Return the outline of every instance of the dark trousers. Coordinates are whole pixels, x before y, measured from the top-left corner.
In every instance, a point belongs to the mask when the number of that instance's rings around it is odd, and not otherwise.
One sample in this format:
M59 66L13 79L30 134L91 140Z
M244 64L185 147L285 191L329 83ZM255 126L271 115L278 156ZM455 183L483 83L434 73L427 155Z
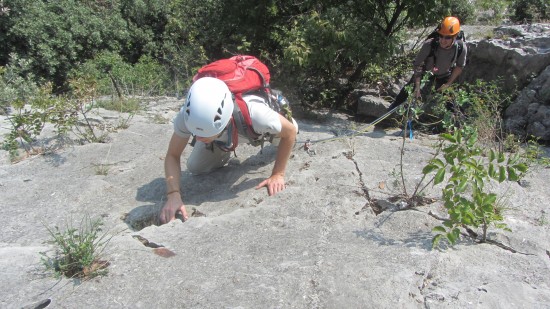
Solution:
M435 89L438 89L449 80L451 74L441 77L437 77L432 75L421 89L421 97L425 97L430 94L432 86L433 86L435 82ZM400 105L407 100L408 97L407 86L412 85L414 93L414 82L415 76L413 75L406 85L402 88L392 104L389 106L388 110L391 110L396 107Z

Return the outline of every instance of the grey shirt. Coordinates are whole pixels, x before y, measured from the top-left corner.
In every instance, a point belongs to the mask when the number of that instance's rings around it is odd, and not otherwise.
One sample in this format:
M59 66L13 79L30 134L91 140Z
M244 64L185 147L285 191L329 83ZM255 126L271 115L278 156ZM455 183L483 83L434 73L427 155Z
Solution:
M467 49L466 44L461 41L457 40L450 49L445 49L438 46L434 52L436 61L434 64L434 57L429 57L431 50L432 39L431 39L424 42L413 63L414 70L417 76L425 72L429 71L433 72L435 76L444 76L449 74L453 67L453 60L458 50L458 44L462 44L463 49L456 59L456 66L462 68L466 65Z

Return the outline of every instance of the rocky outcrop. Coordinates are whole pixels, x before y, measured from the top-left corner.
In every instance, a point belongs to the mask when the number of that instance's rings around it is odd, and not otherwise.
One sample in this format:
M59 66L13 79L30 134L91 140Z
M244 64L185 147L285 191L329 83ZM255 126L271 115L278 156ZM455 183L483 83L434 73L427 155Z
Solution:
M550 24L535 24L531 25L503 26L494 29L494 38L485 40L468 42L468 63L462 75L462 81L473 81L477 79L489 80L502 79L506 89L521 89L527 85L529 81L540 74L550 63Z
M508 131L523 137L534 136L543 141L550 141L550 24L534 24L528 25L506 26L495 28L494 32L497 39L492 39L469 43L470 52L468 65L463 74L464 80L471 81L477 79L492 80L501 78L506 89L522 89L516 100L505 110L505 126Z
M507 130L520 136L534 136L544 141L550 141L550 66L547 66L545 70L536 78L522 91L513 104L508 107L505 113L505 125Z

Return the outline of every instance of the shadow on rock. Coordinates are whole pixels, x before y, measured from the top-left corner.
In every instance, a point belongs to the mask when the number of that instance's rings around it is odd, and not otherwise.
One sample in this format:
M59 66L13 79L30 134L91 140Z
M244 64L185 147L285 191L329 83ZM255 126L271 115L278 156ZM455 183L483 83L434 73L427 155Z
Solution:
M259 153L248 158L242 162L239 162L238 158L232 158L227 165L210 173L202 175L193 175L186 170L181 173L180 187L185 197L184 202L199 205L203 202L208 201L224 201L236 197L238 192L253 188L267 177L263 172L258 172L255 170L270 164L275 160L276 148L272 146L268 146L263 148L263 154ZM166 185L164 178L157 178L137 189L136 201L151 202L155 203L165 200ZM251 178L247 176L257 174L257 177Z
M229 161L228 165L205 175L193 175L187 171L181 172L181 181L180 188L182 188L185 205L200 205L204 202L217 202L229 200L237 197L239 192L251 189L256 186L267 177L264 172L256 171L259 169L273 163L276 153L276 147L270 146L265 146L262 153L258 153L241 162L237 158L233 158ZM139 230L151 225L160 225L158 215L166 200L165 194L166 190L165 178L157 178L137 189L136 200L138 201L154 203L151 205L144 205L136 207L122 218L133 230ZM248 177L256 173L257 177Z
M137 231L141 230L146 227L154 225L158 226L160 225L159 214L161 208L163 204L161 202L157 204L149 205L143 205L135 208L121 218L132 230Z

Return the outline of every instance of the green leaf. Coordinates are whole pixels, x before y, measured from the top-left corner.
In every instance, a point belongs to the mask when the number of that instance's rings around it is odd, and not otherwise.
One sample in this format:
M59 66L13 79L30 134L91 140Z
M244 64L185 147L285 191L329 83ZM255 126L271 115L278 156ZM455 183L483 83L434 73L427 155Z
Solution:
M458 186L457 185L456 192L459 193L464 192L468 183L468 180L466 179L462 179Z
M429 164L427 165L423 168L422 173L426 175L432 172L438 168L439 167L434 164Z
M496 178L496 173L494 165L491 163L489 163L488 170L488 175L492 178Z
M477 170L478 168L477 164L475 163L477 162L470 160L472 161L464 161L463 164L467 167L473 170Z
M475 181L476 186L480 188L483 188L484 184L483 178L478 175L474 175L473 177Z
M485 202L486 203L495 204L495 203L497 199L497 195L493 193L492 193L487 196L486 195Z
M452 143L456 143L456 139L451 134L447 133L444 133L440 135L442 138Z
M445 172L446 170L444 168L440 168L436 174L434 180L434 185L436 185L440 183L444 180Z
M506 170L504 166L500 166L499 169L499 175L498 182L501 183L505 180L506 180Z
M456 154L454 153L448 153L444 155L444 157L447 163L451 165L455 164L454 163L454 160L456 156Z
M519 177L516 172L514 168L513 167L509 167L507 168L508 176L508 180L512 181L516 181L519 180Z
M435 158L436 159L433 159L431 163L441 168L442 168L446 165L439 159Z
M463 223L467 225L472 225L474 222L474 216L470 213L466 213L464 217L463 218Z
M496 162L501 163L505 161L505 156L503 152L500 152L498 156L498 161Z
M437 226L433 228L432 231L433 232L435 232L446 233L446 229L444 227L440 226Z
M512 165L516 163L519 159L520 157L518 153L514 154L514 155L509 157L508 160L507 165Z
M482 207L483 211L488 213L492 213L494 212L494 208L492 204L484 204Z
M496 155L493 149L491 149L489 155L489 161L491 162L495 160L496 159Z
M474 201L476 205L482 205L483 203L483 196L480 194L475 194L473 197Z
M440 241L442 236L444 235L441 234L437 234L439 235L434 236L432 240L432 248L434 248L438 247Z
M457 239L455 235L452 233L447 233L446 236L450 243L454 245L455 244Z
M521 172L524 173L526 173L528 169L528 166L526 164L522 163L519 164L515 165L514 164L514 168L515 168Z

